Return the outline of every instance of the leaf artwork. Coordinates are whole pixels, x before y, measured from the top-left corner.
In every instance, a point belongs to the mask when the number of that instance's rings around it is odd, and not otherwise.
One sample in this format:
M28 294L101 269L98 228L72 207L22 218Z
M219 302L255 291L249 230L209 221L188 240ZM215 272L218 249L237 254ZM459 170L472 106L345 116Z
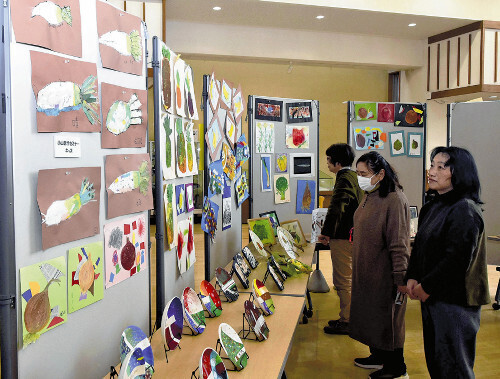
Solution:
M177 256L178 268L181 275L192 267L196 261L194 241L193 220L193 216L191 215L186 219L178 222L177 237Z
M161 81L161 98L163 110L170 112L172 112L172 97L173 67L172 62L175 54L162 42L158 40L160 45L161 55L160 65Z
M160 146L164 146L160 154L160 158L162 170L163 177L165 180L172 179L176 178L176 170L175 157L176 153L175 144L175 135L174 131L175 125L175 117L167 113L163 113L161 116L160 139Z
M309 126L286 125L286 148L306 149L310 148L309 147Z
M387 134L383 132L383 127L366 127L364 128L354 128L354 138L356 150L380 150L384 149L384 145L387 140Z
M395 108L394 125L403 127L406 126L419 127L423 127L424 119L424 110L423 105L419 104L408 104L396 103Z
M391 156L394 156L405 155L405 154L404 131L399 131L395 132L390 132L389 135L389 139L391 146Z
M243 172L240 167L236 175L235 186L235 190L238 208L249 196L249 190L246 172Z
M236 123L239 123L245 110L245 104L242 92L241 85L240 83L234 93L232 101L232 110L234 115L234 119Z
M212 202L209 198L205 196L204 201L202 213L201 226L202 230L209 235L212 242L216 241L215 240L217 228L217 222L219 207L216 203Z
M274 232L269 218L263 217L264 218L248 219L249 230L253 231L257 236L263 244L269 244L273 245L275 243Z
M236 151L235 156L237 164L236 168L238 168L245 162L249 159L250 155L250 151L246 138L244 134L242 134L239 138L236 144Z
M186 212L190 212L194 210L194 206L193 189L193 183L187 183L185 186L185 190L186 208Z
M316 182L313 180L297 180L297 193L296 214L312 214L315 205L316 191Z
M284 228L292 237L295 244L299 246L304 246L308 243L303 232L299 221L297 220L290 220L288 221L283 221L280 226Z
M261 162L261 191L265 192L266 191L272 191L272 175L271 162L272 156L268 154L263 154L260 156Z
M256 153L274 153L275 136L274 127L274 123L264 122L256 122Z
M223 79L221 84L220 101L220 106L228 111L232 110L232 97L233 93L232 84L224 79Z
M276 153L275 156L276 163L275 166L275 172L278 173L283 173L288 171L288 154L286 153Z
M184 89L186 102L187 117L193 120L198 120L198 114L195 94L194 87L193 76L193 72L192 68L188 65L186 65L185 70L185 79L184 83L185 83Z
M186 205L185 198L185 184L175 185L176 197L176 205L177 215L179 215L185 212L185 203Z
M185 62L177 56L174 65L174 74L175 92L175 96L176 114L180 117L186 117L185 106L184 86L185 76Z
M220 154L223 141L223 135L222 126L220 125L217 113L215 113L212 119L209 127L205 136L206 144L208 148L211 160L214 161L220 158Z
M355 116L357 121L376 120L377 118L377 104L375 103L355 103Z
M275 204L279 204L283 203L290 202L289 174L275 174L274 177L274 186L275 200Z
M165 217L166 221L165 224L166 232L166 236L165 241L167 249L170 250L175 246L176 241L175 236L175 232L177 229L177 212L174 212L174 186L172 183L168 183L165 187L164 192L164 197Z
M422 155L422 146L423 134L421 133L408 133L408 156L411 157L421 157Z
M211 107L214 113L216 111L219 101L219 97L220 93L219 92L219 88L216 81L214 72L213 74L212 72L210 79L208 93L209 91L209 99Z
M222 199L222 230L225 230L231 227L232 211L232 207L231 186L229 182L224 177L224 187Z
M208 197L210 198L217 194L221 194L224 184L224 174L222 160L220 160L210 163L209 168L209 176L208 193Z
M234 154L233 154L231 149L227 143L223 143L222 154L222 160L223 170L224 172L230 180L234 180L235 176L236 164L236 160Z

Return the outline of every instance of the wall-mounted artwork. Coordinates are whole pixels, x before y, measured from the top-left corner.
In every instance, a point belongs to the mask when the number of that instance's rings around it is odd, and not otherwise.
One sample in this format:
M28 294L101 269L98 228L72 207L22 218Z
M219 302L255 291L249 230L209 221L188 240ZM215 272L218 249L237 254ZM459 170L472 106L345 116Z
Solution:
M97 28L99 43L99 49L103 67L137 75L144 75L144 61L143 56L144 52L142 30L142 21L140 18L125 12L105 2L97 1Z
M424 109L422 104L408 104L396 103L395 108L395 115L394 126L404 126L423 127L424 119Z
M397 131L395 132L389 132L390 153L392 157L393 156L406 155L405 150L405 142L404 131Z
M146 220L144 214L109 223L104 226L104 248L106 276L106 289L142 271L147 271L148 261L148 233Z
M214 113L216 113L216 110L218 106L219 102L220 91L216 80L215 77L215 73L213 72L210 79L208 92L210 105Z
M66 54L77 57L82 57L82 42L81 27L80 4L79 0L55 0L51 1L35 0L26 0L24 1L13 1L10 5L12 22L15 34L16 42L21 43L44 47L60 53Z
M264 192L268 191L272 191L272 168L271 163L272 159L272 155L268 154L263 154L260 156L261 176L261 190Z
M274 186L275 200L275 204L278 204L290 202L290 180L288 174L274 174Z
M198 113L195 92L194 88L193 75L193 71L191 66L186 65L185 70L184 90L185 94L186 104L186 116L192 120L198 120Z
M408 133L408 139L407 148L408 156L411 157L422 157L423 145L423 133Z
M198 168L195 150L193 132L194 123L190 122L184 123L182 118L175 118L175 141L177 161L176 169L178 178L179 177L191 176L197 174Z
M232 109L232 97L233 93L232 84L225 79L223 79L221 83L220 99L220 103L221 108L226 110L229 111Z
M174 73L173 71L174 81L175 102L176 114L180 117L186 117L185 106L185 95L184 91L185 71L185 62L177 56L174 63Z
M316 175L315 171L314 156L312 153L291 153L290 156L290 177L307 177Z
M217 194L221 194L223 189L224 183L224 173L222 161L221 159L213 162L209 164L209 174L208 193L208 197L210 198Z
M101 181L101 167L86 167L84 168L76 168L41 170L38 174L37 197L38 204L41 215L42 245L42 250L71 241L99 234L100 227L99 222L99 212Z
M299 246L303 246L307 245L307 241L304 234L299 221L296 218L295 220L283 221L280 226L282 227L290 233L293 238L295 244Z
M172 179L176 178L176 170L175 157L176 153L175 144L175 135L174 131L175 125L175 117L167 113L163 113L161 116L160 127L160 146L163 147L160 153L160 157L163 177L165 180Z
M196 261L194 241L193 216L191 215L186 220L178 221L177 242L177 256L178 266L180 274L182 274L188 270L193 266Z
M225 230L231 227L232 215L232 211L231 206L232 202L231 189L231 185L229 181L224 177L224 186L222 200L222 230Z
M164 344L168 350L173 350L177 348L182 337L183 323L183 313L182 302L176 295L168 302L165 308L162 316L161 327L163 340Z
M30 51L32 87L35 95L37 128L38 132L100 132L100 115L97 73L96 64L74 60L42 52Z
M239 123L243 114L245 110L245 101L242 92L241 85L239 85L234 93L232 102L234 117L236 123Z
M151 167L150 156L147 154L127 154L110 155L106 156L105 171L107 198L107 217L108 219L127 214L152 209L153 205Z
M239 167L250 158L250 151L246 138L244 134L242 134L239 138L236 145L236 151L235 155L237 164L237 168Z
M286 148L294 148L309 149L309 126L290 125L286 125Z
M224 172L230 180L234 180L236 172L236 160L234 155L231 149L228 144L224 142L222 148L222 160L223 170Z
M174 86L173 75L173 62L176 56L162 41L158 40L160 45L161 57L160 61L161 95L161 99L163 110L172 113L172 99L174 98L173 93Z
M106 83L101 83L101 91L103 118L103 122L101 138L101 144L102 148L144 147L146 142L147 114L147 90L130 89Z
M316 182L313 180L298 180L297 183L296 211L297 214L312 214L313 209L315 208L316 190Z
M176 210L178 216L186 211L185 192L185 186L184 184L180 184L175 186L176 200Z
M387 134L384 132L382 127L367 127L361 128L359 127L354 129L354 137L356 150L380 150L384 149L384 145L387 140Z
M78 247L69 249L68 256L68 311L71 313L90 305L102 299L104 290L104 265L103 242L95 242Z
M318 243L318 237L321 233L327 213L328 209L326 208L318 208L313 210L312 215L312 224L311 239L310 243Z
M219 326L219 339L224 350L231 361L238 370L242 370L246 367L248 360L248 354L247 354L243 343L237 332L227 323L221 323Z
M67 314L66 261L64 257L56 258L21 268L19 273L21 300L23 348L38 340L41 335L49 330L66 322Z
M274 153L275 138L274 123L264 122L257 122L256 125L255 137L256 153Z
M393 123L394 121L394 111L395 109L394 104L388 103L378 103L377 106L378 106L377 121L380 122L384 122Z
M204 232L208 234L212 242L216 241L215 240L217 228L217 223L219 207L216 203L211 201L208 197L205 197L203 206L201 224L201 228Z
M225 127L227 140L230 142L232 150L233 149L235 149L237 141L238 129L237 124L233 116L231 111L226 111Z
M235 188L235 192L238 206L240 206L249 196L249 190L246 172L243 172L240 167L236 175L235 185L234 183Z
M288 154L286 153L276 153L275 156L275 172L278 173L284 173L288 171Z
M276 121L281 122L282 120L282 112L283 102L274 100L255 98L255 119L258 120Z
M175 233L177 229L177 215L175 201L175 189L173 183L169 183L164 186L164 196L165 218L165 227L166 231L165 240L165 245L168 250L171 250L175 245L177 241L175 237Z
M210 123L210 125L206 133L205 138L211 160L214 161L220 158L221 149L223 141L223 131L216 112L215 112Z
M311 122L313 119L312 115L311 102L299 102L295 103L286 103L287 117L287 122L290 123Z
M264 244L268 244L272 245L276 243L274 230L271 223L270 219L267 217L262 217L260 218L248 219L248 228L256 234L262 242Z
M376 120L377 120L377 103L355 103L354 108L355 106L355 117L357 121Z
M185 190L186 208L186 212L190 212L194 210L194 206L193 187L193 183L187 183L185 186Z

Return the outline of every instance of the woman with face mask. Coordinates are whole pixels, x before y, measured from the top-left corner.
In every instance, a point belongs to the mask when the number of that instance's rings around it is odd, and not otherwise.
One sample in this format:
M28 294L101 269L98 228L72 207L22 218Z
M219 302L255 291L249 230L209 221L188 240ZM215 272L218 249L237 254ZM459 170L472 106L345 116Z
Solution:
M350 337L370 347L370 355L365 358L356 358L353 363L359 367L378 370L370 374L370 378L408 378L403 352L405 333L405 325L404 320L406 308L406 292L405 279L409 258L410 213L407 199L403 192L396 173L385 159L378 153L374 151L363 155L357 160L356 169L360 188L366 193L354 215L353 264L351 310L350 315Z

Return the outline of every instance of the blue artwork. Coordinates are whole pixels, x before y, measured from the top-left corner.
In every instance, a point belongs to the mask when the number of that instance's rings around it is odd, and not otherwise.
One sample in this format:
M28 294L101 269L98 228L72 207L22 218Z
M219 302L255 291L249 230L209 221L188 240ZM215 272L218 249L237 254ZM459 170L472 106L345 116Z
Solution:
M242 172L241 168L239 168L236 175L235 185L235 189L238 207L239 206L249 197L249 192L248 183L246 175L246 172Z
M217 227L217 222L219 207L216 203L212 202L209 198L205 196L202 214L201 225L201 229L211 237L212 243L215 239Z
M153 352L151 346L147 337L144 333L139 327L135 326L129 326L123 331L121 339L120 348L120 359L123 364L126 357L129 353L137 348L142 350L143 361L144 361L146 373L152 374L154 371L154 361ZM140 358L139 354L136 358Z
M387 134L384 132L382 127L358 127L354 129L354 136L355 146L356 150L384 150L384 144L387 140Z
M312 214L313 209L315 208L316 188L316 182L313 180L297 180L297 185L296 214Z
M231 187L230 182L226 177L224 181L224 186L222 204L222 230L225 230L231 227L231 217L232 219L231 206L232 201L231 194Z
M260 164L261 162L261 190L264 191L272 191L272 187L271 185L272 181L271 174L272 170L271 169L271 155L266 154L266 155L262 154Z
M185 184L175 185L176 201L177 216L185 212L186 211L185 204L186 204L185 199Z
M221 159L210 163L209 168L209 178L210 176L208 187L208 197L210 198L217 194L221 194L224 184L224 176L222 160Z
M240 167L243 163L249 159L250 155L249 147L246 138L244 134L242 134L238 140L236 145L235 152L236 164L236 168Z

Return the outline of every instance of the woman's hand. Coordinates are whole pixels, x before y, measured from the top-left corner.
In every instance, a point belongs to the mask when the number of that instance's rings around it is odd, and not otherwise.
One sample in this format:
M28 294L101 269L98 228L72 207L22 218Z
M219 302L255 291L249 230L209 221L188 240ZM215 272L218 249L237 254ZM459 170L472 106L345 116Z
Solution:
M407 293L411 299L415 300L416 299L414 296L413 292L414 288L418 285L418 282L417 281L413 279L409 279L407 282Z
M318 242L322 243L324 245L328 245L329 243L330 238L331 237L320 234L317 238Z
M428 299L430 295L425 292L421 284L417 284L419 285L415 286L412 292L413 292L414 298L424 302Z

